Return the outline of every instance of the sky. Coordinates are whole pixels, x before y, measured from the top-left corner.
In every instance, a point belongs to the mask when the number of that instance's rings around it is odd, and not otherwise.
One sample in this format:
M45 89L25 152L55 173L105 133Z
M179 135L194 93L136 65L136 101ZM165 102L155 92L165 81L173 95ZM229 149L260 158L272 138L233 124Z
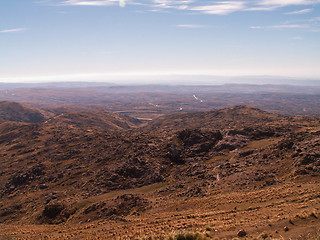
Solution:
M100 81L109 79L134 78L153 76L191 75L234 76L253 76L258 75L309 78L320 78L320 0L148 0L0 0L0 82L77 80Z

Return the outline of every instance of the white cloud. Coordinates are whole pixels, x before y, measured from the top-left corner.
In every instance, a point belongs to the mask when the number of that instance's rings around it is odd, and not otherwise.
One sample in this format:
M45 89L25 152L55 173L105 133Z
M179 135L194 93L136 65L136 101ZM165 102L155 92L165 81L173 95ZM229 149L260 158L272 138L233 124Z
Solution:
M278 25L261 26L251 26L248 28L255 29L306 29L310 28L310 25L306 24L280 24Z
M120 5L120 7L124 7L126 5L133 5L145 7L154 12L176 10L197 12L201 14L206 14L225 15L241 11L271 11L280 8L294 5L299 6L303 6L316 4L320 4L320 0L246 0L216 0L212 1L194 0L61 0L60 5L79 6L107 6ZM313 10L312 7L300 10L286 13L287 15L294 14L300 14L307 13Z
M320 0L261 0L263 1L258 1L254 4L251 4L251 6L244 10L249 11L269 11L288 6L296 5L297 6L319 4ZM307 8L309 9L305 9L291 12L287 13L288 15L293 14L300 14L307 13L313 10L312 8Z
M251 26L248 28L255 29L261 29L263 27L261 26Z
M168 9L173 8L171 9L185 10L189 8L189 4L194 3L194 0L153 0L153 5L151 6L157 10L164 9Z
M309 25L305 24L279 24L281 25L276 25L270 26L268 27L275 29L283 29L290 28L288 29L301 28L309 28Z
M60 3L60 5L71 6L108 6L119 5L120 7L124 7L128 4L132 5L136 5L148 7L151 7L157 10L162 9L170 8L184 10L188 8L188 4L194 2L194 0L153 0L148 3L139 1L129 0L65 0Z
M305 9L289 12L285 14L289 15L302 14L303 14L311 12L313 9L311 8L307 8L309 9Z
M8 29L0 30L0 33L8 33L19 32L27 30L24 28L16 28L14 29Z
M107 6L114 5L120 2L118 1L120 0L97 0L93 1L77 0L69 0L62 2L61 5L79 6Z
M298 5L308 5L313 4L320 3L320 0L263 0L258 4L261 5L265 5L281 6Z
M196 0L153 0L153 7L157 9L171 9L169 8L184 10L193 11L197 11L200 13L207 14L226 15L234 12L243 11L270 11L279 8L292 5L306 5L319 4L320 0L254 0L256 1L240 0L232 1L230 0L212 1L211 0L212 4L201 5L201 0L194 1ZM314 10L310 8L305 9L288 13L286 14L300 14L307 13Z
M229 14L233 12L240 11L246 9L246 2L240 1L220 1L213 5L198 6L196 7L190 8L190 10L199 11L206 14L211 14L224 15Z
M246 8L245 11L269 11L274 10L278 7L274 6L258 6L258 7L256 6L253 6Z
M182 28L203 28L207 27L203 25L191 24L183 24L179 25L175 25L175 27Z

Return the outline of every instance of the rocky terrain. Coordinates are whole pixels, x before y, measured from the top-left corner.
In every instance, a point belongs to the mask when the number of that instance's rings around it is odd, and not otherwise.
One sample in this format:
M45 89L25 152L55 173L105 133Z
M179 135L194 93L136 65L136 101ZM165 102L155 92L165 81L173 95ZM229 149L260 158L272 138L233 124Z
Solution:
M123 114L99 110L87 111L65 111L57 114L20 104L27 118L12 114L8 117L3 117L0 128L0 239L166 239L169 235L179 232L201 232L210 239L244 237L250 239L260 238L310 239L318 234L320 223L320 118L315 116L284 116L245 106L237 106L213 111L164 115L151 121L145 122ZM5 116L8 110L2 106L0 116ZM8 106L18 106L14 103L4 103ZM43 118L32 118L36 113Z

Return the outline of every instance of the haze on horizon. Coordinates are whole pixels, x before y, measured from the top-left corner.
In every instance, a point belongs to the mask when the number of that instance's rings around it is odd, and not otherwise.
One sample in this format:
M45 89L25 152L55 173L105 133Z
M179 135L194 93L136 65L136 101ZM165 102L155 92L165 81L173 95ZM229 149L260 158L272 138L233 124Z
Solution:
M235 1L165 0L27 0L1 0L0 5L0 82L78 80L84 79L94 81L108 79L138 78L151 76L194 75L230 76L257 75L280 76L307 78L320 78L320 0L239 0Z

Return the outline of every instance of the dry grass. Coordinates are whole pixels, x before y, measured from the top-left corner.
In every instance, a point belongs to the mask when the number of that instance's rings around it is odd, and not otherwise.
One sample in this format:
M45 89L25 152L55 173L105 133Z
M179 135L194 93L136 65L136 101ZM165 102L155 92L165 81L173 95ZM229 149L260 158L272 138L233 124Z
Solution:
M178 233L168 237L168 240L210 240L210 238L207 238L209 237L202 235L204 234L196 233Z

